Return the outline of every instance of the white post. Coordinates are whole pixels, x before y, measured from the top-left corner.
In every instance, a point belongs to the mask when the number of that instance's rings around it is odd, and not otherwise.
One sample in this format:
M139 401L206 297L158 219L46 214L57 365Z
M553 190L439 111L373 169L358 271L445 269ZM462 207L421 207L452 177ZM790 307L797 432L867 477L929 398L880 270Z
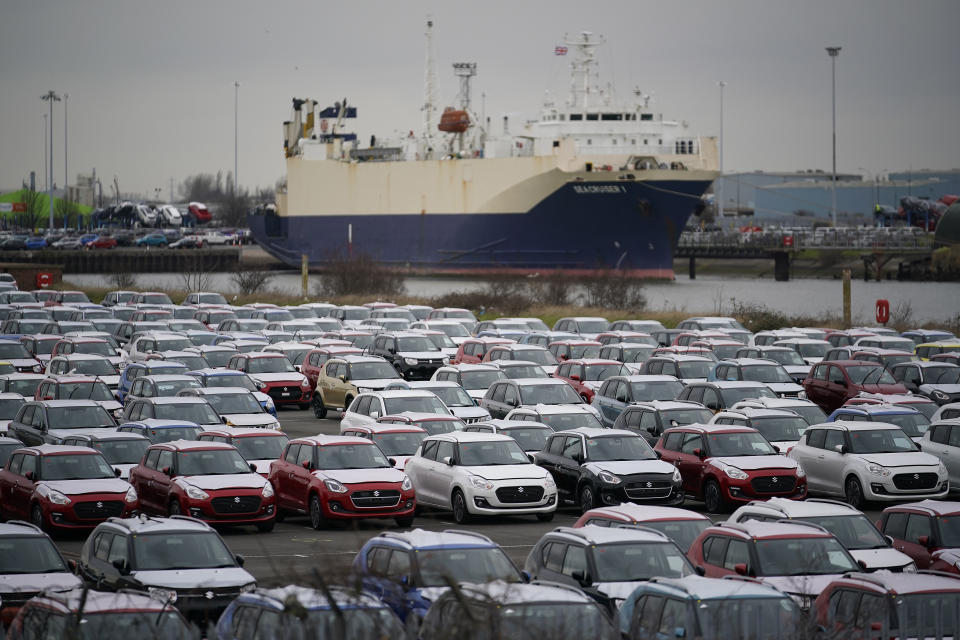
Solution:
M718 218L718 224L723 215L723 173L724 169L723 156L723 148L724 144L723 136L724 114L724 89L726 82L721 80L718 84L720 88L720 127L719 150L719 167L718 188L716 194L716 211Z
M233 182L234 188L234 195L239 194L238 179L238 104L239 88L240 84L239 81L235 81L235 157L234 178Z

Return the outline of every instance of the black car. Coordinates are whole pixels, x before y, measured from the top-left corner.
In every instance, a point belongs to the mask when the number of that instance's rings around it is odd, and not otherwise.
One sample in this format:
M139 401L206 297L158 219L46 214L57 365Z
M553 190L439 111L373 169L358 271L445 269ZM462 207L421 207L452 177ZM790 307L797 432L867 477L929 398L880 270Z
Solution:
M380 334L375 336L373 344L369 349L370 354L380 356L387 360L401 375L405 380L429 380L436 370L450 361L437 346L428 337L418 333L398 332Z
M660 461L656 453L642 437L630 431L599 428L578 428L553 434L542 451L534 454L536 464L548 470L557 484L559 499L577 503L584 512L596 507L631 502L644 504L679 505L683 503L682 476L673 465Z
M16 416L7 426L9 436L20 440L26 446L36 446L44 444L61 444L64 438L81 429L116 429L116 423L107 411L95 400L45 400L27 402L20 408Z

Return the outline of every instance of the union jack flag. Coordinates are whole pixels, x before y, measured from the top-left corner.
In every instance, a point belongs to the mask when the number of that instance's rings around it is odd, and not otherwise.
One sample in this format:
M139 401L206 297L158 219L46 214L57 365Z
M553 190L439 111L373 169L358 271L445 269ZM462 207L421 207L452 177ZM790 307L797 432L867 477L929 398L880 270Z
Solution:
M568 47L564 46L555 46L555 55L560 56L566 55L568 51Z

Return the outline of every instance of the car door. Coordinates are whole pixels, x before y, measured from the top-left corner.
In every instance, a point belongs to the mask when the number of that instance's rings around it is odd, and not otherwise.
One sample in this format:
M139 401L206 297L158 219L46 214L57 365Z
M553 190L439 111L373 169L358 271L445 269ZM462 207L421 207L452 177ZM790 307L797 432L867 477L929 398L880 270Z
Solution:
M157 462L157 468L149 470L150 478L147 484L153 498L155 512L166 515L172 491L173 481L176 473L174 452L168 449L161 449Z
M955 487L960 486L960 426L956 425L949 426L950 432L948 442L944 449L943 461L948 470L950 486Z
M157 502L155 493L152 485L153 475L157 468L157 463L160 453L158 449L152 449L147 452L142 464L136 466L131 469L129 482L137 492L140 502L141 509L147 511L155 511Z
M453 442L442 440L438 443L436 458L429 466L429 471L426 475L429 494L433 502L440 506L449 508L452 504L452 471L446 461L447 457L456 462L456 450Z
M565 435L552 435L543 450L535 454L535 459L537 464L545 469L550 473L559 488L560 461L565 441ZM561 500L565 495L561 489L560 494Z
M345 407L345 385L338 377L342 373L346 373L344 365L337 361L330 360L324 365L322 383L323 396L326 404L331 407Z
M278 460L271 462L270 479L277 497L277 508L292 508L292 470L295 466L300 446L299 442L287 445L283 455Z
M824 408L831 412L843 404L849 395L849 384L845 374L842 368L836 365L830 365L824 395Z
M289 504L294 509L306 511L308 507L308 497L310 485L314 478L313 472L317 467L316 447L308 444L301 444L297 455L296 464L288 471L289 487Z
M578 435L568 435L565 439L557 470L557 480L558 490L569 499L576 500L581 465L584 460L584 452L583 439Z
M418 455L411 457L406 464L404 471L410 478L415 490L418 503L434 503L434 499L430 485L430 476L436 457L439 442L435 440L425 440Z
M819 491L836 495L844 495L844 483L843 470L846 464L848 454L838 452L837 447L846 446L845 431L834 429L827 429L823 448L819 451L813 464L817 474L817 482Z
M11 506L11 511L24 519L30 519L31 499L41 471L41 464L40 457L32 452L26 452L23 457L18 471L12 479Z
M694 452L699 450L702 455L706 455L705 445L701 434L696 432L684 432L677 458L676 465L681 472L684 491L689 494L699 496L702 492L701 480L703 475L704 460Z

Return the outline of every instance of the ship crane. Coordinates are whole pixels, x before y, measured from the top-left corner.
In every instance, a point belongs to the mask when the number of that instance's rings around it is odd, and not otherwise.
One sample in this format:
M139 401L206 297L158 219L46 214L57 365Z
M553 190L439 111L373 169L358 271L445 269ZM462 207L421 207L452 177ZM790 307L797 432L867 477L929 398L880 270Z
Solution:
M477 129L474 124L478 119L471 106L471 80L477 73L477 62L459 62L453 64L454 74L459 78L460 86L457 98L457 107L449 107L444 110L438 127L440 131L453 134L449 139L449 154L454 156L456 144L456 151L462 153L477 146L474 139L467 143L465 138L468 131Z

